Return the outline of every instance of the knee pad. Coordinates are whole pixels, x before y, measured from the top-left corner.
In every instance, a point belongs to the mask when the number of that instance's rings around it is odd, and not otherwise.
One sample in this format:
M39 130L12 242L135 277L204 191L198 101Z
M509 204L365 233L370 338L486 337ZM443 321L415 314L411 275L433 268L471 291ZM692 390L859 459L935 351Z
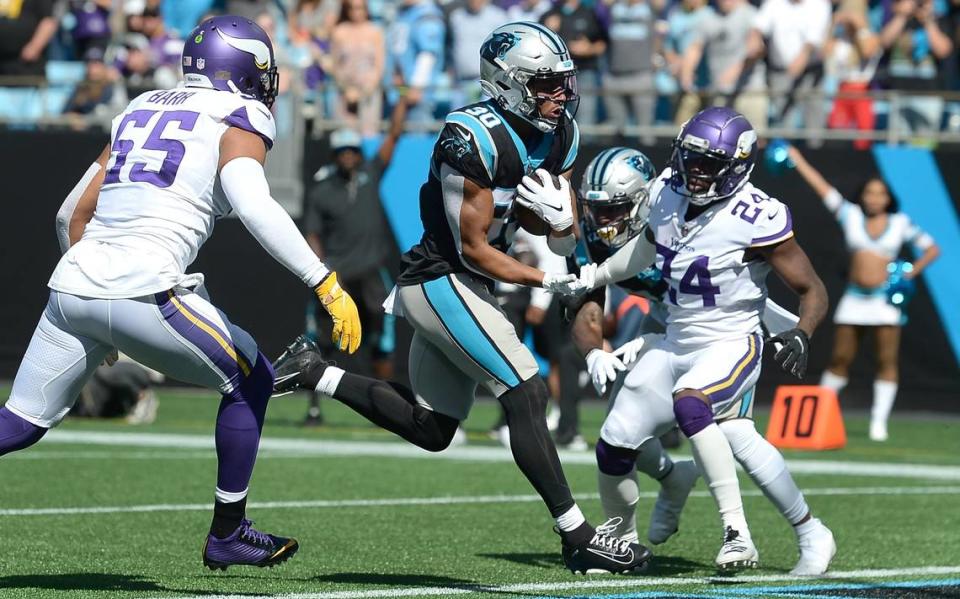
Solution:
M634 469L637 456L639 452L635 449L623 448L611 445L601 438L597 443L596 448L596 456L598 468L602 473L613 476L622 476L628 474Z
M0 407L0 456L29 447L37 442L44 436L48 429L36 425L18 416L4 407Z
M503 407L509 421L516 417L524 417L528 415L534 419L545 421L547 407L549 399L549 393L543 380L537 375L522 382L497 398Z
M427 409L418 405L414 405L414 418L418 424L419 436L416 444L423 449L432 452L439 452L445 450L451 443L461 422L453 418Z
M694 396L683 396L675 401L673 407L674 412L678 425L685 435L689 438L696 434L714 422L713 415L711 407L706 404L701 398Z

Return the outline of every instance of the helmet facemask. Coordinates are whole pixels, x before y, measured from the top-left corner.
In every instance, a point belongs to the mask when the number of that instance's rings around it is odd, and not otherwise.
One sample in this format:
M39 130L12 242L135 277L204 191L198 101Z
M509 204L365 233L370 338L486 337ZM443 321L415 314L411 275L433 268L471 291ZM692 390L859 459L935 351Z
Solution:
M587 192L588 197L578 194L578 198L586 227L596 233L597 237L607 246L616 249L620 247L641 231L646 224L649 211L647 200L649 196L648 188L644 186L641 190L630 196L621 195L607 199L602 199L598 196L606 196L605 192ZM640 209L647 206L646 210Z
M544 133L553 131L568 119L573 120L579 105L579 97L575 69L561 72L548 71L540 73L530 73L516 66L496 73L492 78L494 83L483 80L479 83L486 94L497 101L502 109L516 114L533 125ZM545 116L541 109L545 106L556 114Z

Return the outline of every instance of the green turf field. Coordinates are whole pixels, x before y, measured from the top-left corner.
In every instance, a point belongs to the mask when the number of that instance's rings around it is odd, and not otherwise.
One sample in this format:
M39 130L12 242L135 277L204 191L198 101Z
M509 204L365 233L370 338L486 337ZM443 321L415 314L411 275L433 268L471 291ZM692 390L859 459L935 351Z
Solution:
M269 596L362 598L464 595L475 597L960 597L960 419L934 416L903 418L892 421L889 444L867 442L865 418L847 415L849 445L840 452L787 454L816 514L834 529L839 547L832 578L802 582L785 576L795 560L794 534L747 478L743 478L746 511L761 555L761 569L732 578L708 580L720 539L719 518L701 480L684 514L680 533L655 551L653 564L643 576L578 578L563 569L549 515L512 463L508 452L486 438L485 432L496 416L492 403L479 403L467 424L470 444L432 458L371 427L333 401L325 406L326 427L302 429L305 400L295 396L278 398L271 404L261 454L252 485L249 514L265 531L296 536L303 546L296 558L270 571L236 568L212 573L201 566L200 551L209 521L216 467L212 438L217 401L211 393L163 392L158 422L148 427L132 427L118 421L68 421L35 447L0 461L0 597L154 597ZM591 453L564 455L567 474L587 516L597 524L601 519ZM583 406L583 430L592 442L603 414L599 403ZM656 485L642 478L641 525L644 529Z

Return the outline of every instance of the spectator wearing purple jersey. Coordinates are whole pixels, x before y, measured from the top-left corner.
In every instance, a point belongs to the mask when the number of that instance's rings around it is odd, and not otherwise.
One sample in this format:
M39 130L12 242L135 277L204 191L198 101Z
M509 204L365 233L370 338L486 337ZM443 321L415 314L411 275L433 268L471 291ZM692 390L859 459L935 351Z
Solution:
M105 52L110 40L111 32L109 23L112 0L70 0L69 9L72 25L70 32L74 47L75 56L79 58L86 58L90 50L95 48Z

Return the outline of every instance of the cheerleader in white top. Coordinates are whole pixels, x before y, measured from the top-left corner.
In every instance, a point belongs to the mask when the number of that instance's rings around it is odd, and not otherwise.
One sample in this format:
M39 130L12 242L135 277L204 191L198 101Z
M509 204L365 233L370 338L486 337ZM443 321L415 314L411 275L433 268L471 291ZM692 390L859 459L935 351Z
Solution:
M905 214L898 211L897 203L886 183L878 175L868 178L853 202L847 200L808 163L796 148L790 146L789 155L798 172L818 195L840 224L850 255L848 286L835 312L835 335L833 352L828 369L822 374L821 385L840 391L848 383L848 370L855 357L860 340L867 329L872 329L875 341L877 366L869 433L871 440L884 441L888 438L887 423L897 392L900 327L905 321L902 303L895 304L888 291L894 275L910 280L916 277L941 253L933 238L923 231ZM919 257L912 265L901 266L895 263L903 245L910 243Z

